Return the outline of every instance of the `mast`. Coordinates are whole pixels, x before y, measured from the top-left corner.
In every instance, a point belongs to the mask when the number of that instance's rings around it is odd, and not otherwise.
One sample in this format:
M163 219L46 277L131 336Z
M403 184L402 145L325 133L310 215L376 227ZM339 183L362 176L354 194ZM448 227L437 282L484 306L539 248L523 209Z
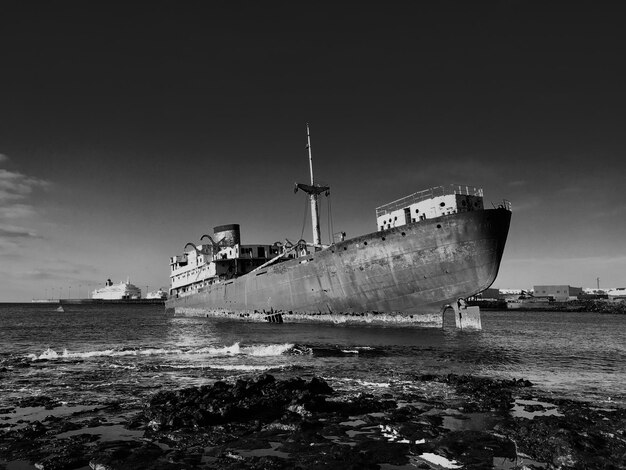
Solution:
M310 172L310 185L296 183L294 192L300 189L307 193L309 196L311 208L312 229L314 245L321 245L321 240L319 218L318 195L325 192L328 195L330 188L327 186L316 185L314 180L313 169L309 124L307 122L307 145L306 147L308 151Z
M312 191L309 195L311 207L312 230L313 238L313 245L320 245L321 241L319 219L318 194ZM307 145L309 158L311 187L315 187L313 172L312 156L310 138L309 124L307 122Z

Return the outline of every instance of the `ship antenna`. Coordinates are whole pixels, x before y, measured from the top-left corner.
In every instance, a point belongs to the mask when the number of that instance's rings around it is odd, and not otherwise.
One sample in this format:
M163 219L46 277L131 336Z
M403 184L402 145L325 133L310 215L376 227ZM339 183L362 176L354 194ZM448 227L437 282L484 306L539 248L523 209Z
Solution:
M317 246L321 245L321 239L319 219L318 198L319 194L325 193L329 194L330 187L326 186L316 185L314 179L313 173L312 154L311 149L309 124L307 122L307 143L306 148L308 151L310 171L310 185L298 183L295 184L294 192L300 189L309 194L311 209L313 240L313 244Z
M308 122L306 125L307 131L307 144L306 148L308 149L309 162L310 166L310 178L311 184L313 187L314 183L313 169L312 158L311 144L310 137L310 130Z

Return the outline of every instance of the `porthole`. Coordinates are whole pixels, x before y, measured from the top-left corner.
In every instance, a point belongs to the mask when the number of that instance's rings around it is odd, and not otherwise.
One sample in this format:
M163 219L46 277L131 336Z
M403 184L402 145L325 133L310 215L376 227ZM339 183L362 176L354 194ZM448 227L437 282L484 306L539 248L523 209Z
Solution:
M384 237L382 237L381 240L384 241L387 239Z
M402 236L406 236L406 233L404 232L401 233Z
M347 247L344 247L344 251L348 250L347 249Z
M368 244L366 240L364 243L364 247L365 246Z
M444 207L445 206L445 202L441 202L439 205L441 206L439 207Z
M419 209L415 209L415 212L418 213L419 213Z
M437 224L437 228L440 229L441 228L441 224Z

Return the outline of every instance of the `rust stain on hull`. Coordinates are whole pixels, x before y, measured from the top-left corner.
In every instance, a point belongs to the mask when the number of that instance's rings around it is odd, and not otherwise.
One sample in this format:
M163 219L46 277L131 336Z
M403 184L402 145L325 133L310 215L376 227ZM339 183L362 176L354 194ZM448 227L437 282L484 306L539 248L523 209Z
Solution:
M166 302L166 310L184 314L232 316L243 318L264 318L269 314L280 313L285 321L361 319L376 320L436 322L444 305L475 294L489 287L496 278L502 257L512 213L504 207L449 215L369 234L339 243L306 257L283 262L229 281L209 286L191 295L171 299Z

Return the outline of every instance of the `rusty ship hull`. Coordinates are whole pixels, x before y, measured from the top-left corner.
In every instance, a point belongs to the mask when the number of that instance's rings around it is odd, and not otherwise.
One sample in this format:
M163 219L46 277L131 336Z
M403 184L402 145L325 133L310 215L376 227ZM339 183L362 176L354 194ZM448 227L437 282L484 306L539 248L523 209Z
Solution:
M306 256L271 265L234 279L204 287L191 294L171 297L166 303L166 310L175 314L270 320L278 316L281 321L324 321L339 322L360 321L409 322L441 324L445 307L488 288L496 278L502 258L511 218L511 210L501 207L446 215L376 232L340 242Z

